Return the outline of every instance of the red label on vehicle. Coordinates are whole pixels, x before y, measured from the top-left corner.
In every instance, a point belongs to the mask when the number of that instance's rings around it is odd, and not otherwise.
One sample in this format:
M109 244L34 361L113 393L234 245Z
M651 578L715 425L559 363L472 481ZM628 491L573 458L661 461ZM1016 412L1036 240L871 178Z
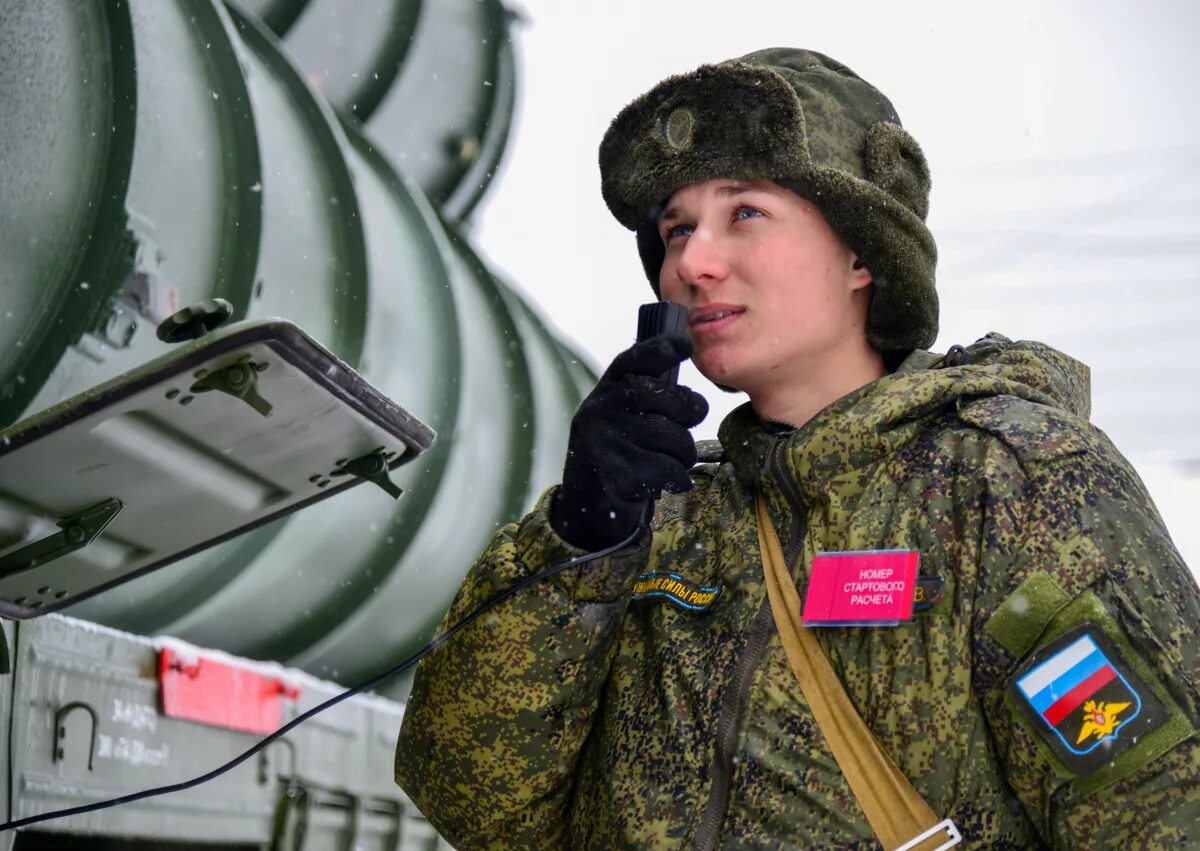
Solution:
M911 618L919 556L919 552L910 550L821 553L814 557L801 619L807 626L892 626Z
M186 656L171 648L162 648L160 652L159 671L162 711L164 716L208 724L224 728L262 734L273 732L282 725L283 699L297 700L301 691L275 677L200 656Z

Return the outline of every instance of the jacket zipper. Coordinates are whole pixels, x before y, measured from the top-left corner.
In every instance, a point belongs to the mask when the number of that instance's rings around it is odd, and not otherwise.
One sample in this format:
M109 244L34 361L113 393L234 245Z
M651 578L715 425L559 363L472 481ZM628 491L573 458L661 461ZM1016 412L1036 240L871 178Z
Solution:
M718 718L717 751L714 762L712 787L693 846L697 851L714 851L717 846L718 833L728 801L733 758L737 743L738 723L746 695L764 653L769 636L767 625L771 619L769 600L765 598L752 623L746 651L743 655L735 675L735 688L727 690L722 700Z
M735 673L735 688L727 690L721 701L717 729L717 752L714 760L712 785L699 828L693 841L695 851L713 851L717 848L718 834L728 803L731 779L741 717L754 675L762 661L770 636L770 628L773 621L769 599L764 591L763 601L750 627L746 647ZM787 562L791 566L800 550L805 519L802 499L791 480L784 459L786 441L778 440L767 461L767 473L773 472L793 510L793 521L787 543Z

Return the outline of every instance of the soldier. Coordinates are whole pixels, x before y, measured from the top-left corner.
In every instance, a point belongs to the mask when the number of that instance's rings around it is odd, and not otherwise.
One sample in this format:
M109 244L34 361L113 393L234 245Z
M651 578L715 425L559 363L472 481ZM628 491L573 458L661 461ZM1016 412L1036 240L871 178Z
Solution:
M853 553L869 567L917 553L915 584L842 583L843 603L863 612L864 625L816 629L817 613L804 612L804 627L848 702L839 718L855 717L937 818L950 819L970 848L1200 848L1200 639L1200 596L1138 476L1088 417L1088 369L1046 346L991 336L939 356L925 351L936 337L935 244L925 224L930 177L923 154L885 97L843 65L814 52L774 48L665 80L616 116L599 149L603 195L615 218L633 231L654 293L689 309L689 338L643 341L617 356L574 417L563 478L525 518L500 530L469 574L444 623L452 624L498 591L569 558L633 539L616 553L533 585L483 617L420 665L395 758L397 780L438 829L459 848L878 848L886 839L831 746L837 726L815 720L813 692L800 686L780 636L794 607L772 606L764 574L769 526L777 531L793 590L802 595L839 562L821 553ZM750 400L721 424L721 456L699 464L688 430L707 412L702 397L659 376L687 356L717 385L747 391ZM898 587L902 614L887 626L862 601L884 602ZM647 532L638 526L648 501L656 499Z

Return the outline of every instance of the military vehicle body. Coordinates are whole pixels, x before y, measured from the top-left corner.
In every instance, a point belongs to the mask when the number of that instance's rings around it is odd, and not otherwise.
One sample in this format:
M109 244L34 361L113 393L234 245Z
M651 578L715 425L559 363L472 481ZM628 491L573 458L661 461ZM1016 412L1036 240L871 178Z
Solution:
M469 217L501 162L515 99L514 15L496 0L11 0L0 6L0 193L0 603L8 672L0 676L0 749L7 762L0 802L9 821L202 775L251 745L268 729L399 662L427 641L467 567L497 526L522 512L558 474L570 414L595 376L470 249ZM0 834L17 847L433 848L440 841L392 782L391 760L406 685L402 679L328 710L225 776L193 789Z

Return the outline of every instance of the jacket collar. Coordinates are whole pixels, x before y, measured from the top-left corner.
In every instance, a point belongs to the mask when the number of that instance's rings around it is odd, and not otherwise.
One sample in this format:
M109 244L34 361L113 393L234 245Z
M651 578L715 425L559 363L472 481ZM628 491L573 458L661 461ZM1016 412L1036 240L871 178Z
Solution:
M990 335L974 345L947 356L916 350L893 372L834 401L803 426L782 433L760 420L748 403L731 412L720 427L719 436L726 457L734 466L740 480L753 487L778 475L771 458L781 458L805 500L817 500L831 479L877 462L914 439L929 420L965 402L986 396L1011 395L1087 415L1087 368L1041 343L1012 343L1001 335Z
M891 376L886 376L835 401L802 426L782 433L773 424L763 423L748 402L730 413L720 427L719 437L727 459L732 462L741 480L753 487L778 474L772 469L772 457L779 452L792 478L806 499L815 498L829 479L848 471L874 462L894 450L895 431L880 432L880 423L865 415L864 405Z

